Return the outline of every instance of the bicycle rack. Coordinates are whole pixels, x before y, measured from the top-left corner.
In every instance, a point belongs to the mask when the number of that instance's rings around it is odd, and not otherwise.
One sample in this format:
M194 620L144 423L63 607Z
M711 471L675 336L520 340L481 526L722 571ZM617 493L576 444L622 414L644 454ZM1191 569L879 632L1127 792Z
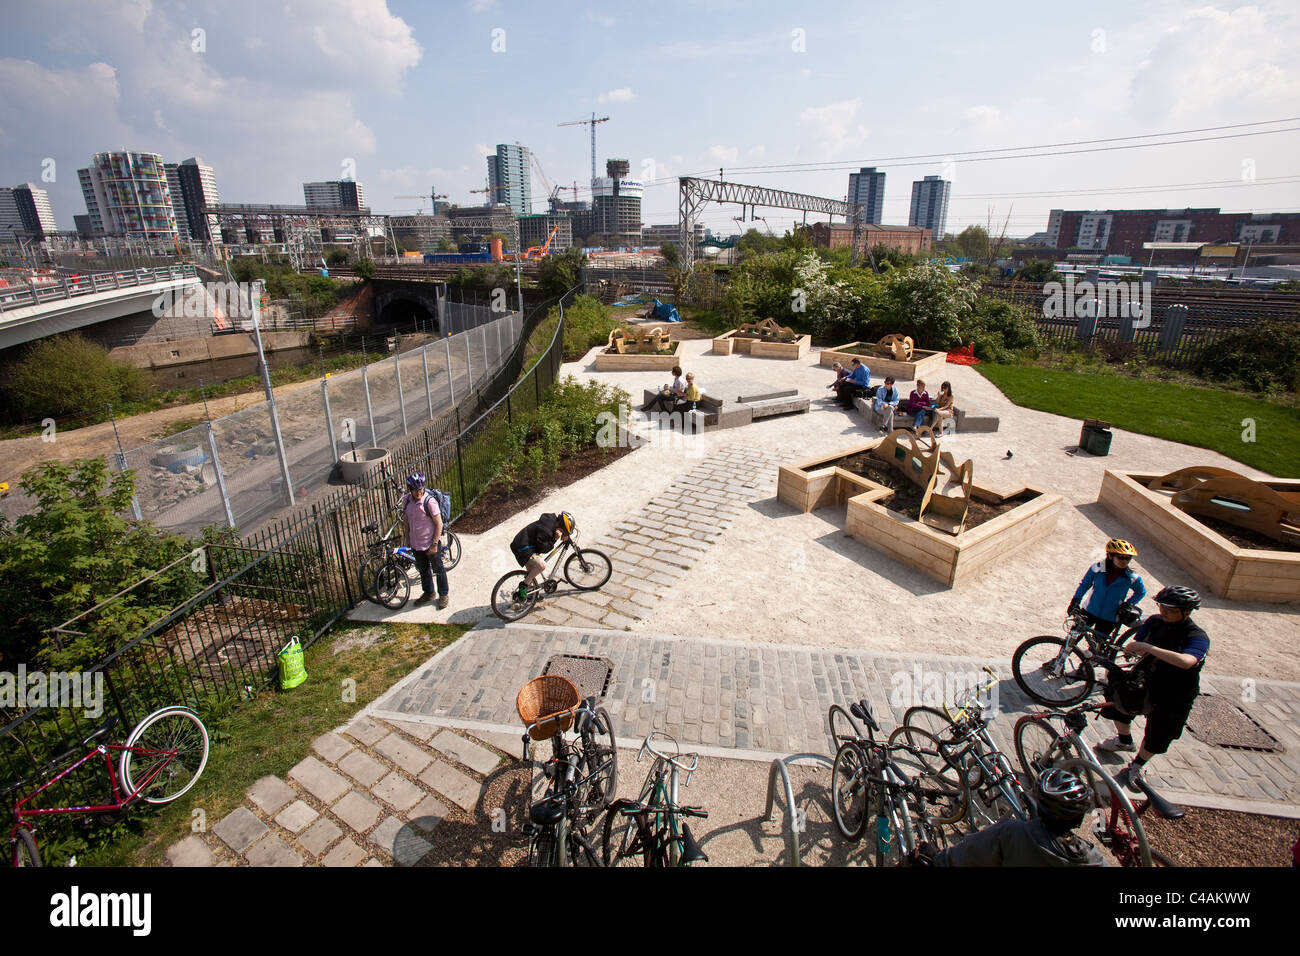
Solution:
M774 759L770 768L766 810L762 820L767 821L772 818L775 803L777 775L779 771L784 787L787 803L787 813L791 823L789 834L789 845L791 856L791 866L800 867L797 817L793 790L786 765L800 761L821 763L827 767L833 767L833 761L823 755L808 753L798 753L787 757Z

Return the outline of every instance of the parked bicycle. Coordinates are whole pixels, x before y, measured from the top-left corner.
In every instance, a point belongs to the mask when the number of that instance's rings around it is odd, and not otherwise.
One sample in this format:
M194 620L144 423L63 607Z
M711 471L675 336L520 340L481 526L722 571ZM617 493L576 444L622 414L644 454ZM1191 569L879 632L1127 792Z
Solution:
M1123 644L1136 633L1141 614L1134 608L1130 611L1121 611L1120 622L1124 629L1113 636L1107 635L1089 625L1080 613L1071 615L1064 624L1066 635L1064 639L1048 635L1032 637L1018 647L1012 659L1012 672L1017 683L1026 694L1039 703L1053 707L1066 707L1086 699L1097 686L1096 673L1092 662L1094 658L1114 662Z
M186 707L170 706L158 710L143 718L123 743L99 743L119 722L115 716L81 742L81 747L90 746L90 750L14 804L15 823L10 835L13 866L41 866L42 862L35 836L37 820L59 814L107 813L123 809L137 799L152 804L165 804L178 798L194 786L206 765L209 751L209 738L203 723L193 711ZM59 806L36 808L28 805L52 786L97 757L102 757L108 774L111 802L89 806ZM76 757L79 747L50 762L50 770L56 769ZM120 754L116 773L110 751Z
M395 510L388 526L381 536L378 522L365 525L361 530L368 538L359 565L359 582L363 593L372 602L393 609L404 607L410 591L409 570L414 564L414 555L407 546L395 547L390 544L401 521L401 513ZM444 569L451 570L459 562L461 555L461 541L445 522L439 545Z
M929 808L952 802L958 795L950 782L931 772L923 755L908 743L883 743L875 740L880 728L866 700L851 705L847 715L837 706L832 707L829 717L832 739L839 741L832 769L832 808L837 829L850 842L861 840L873 816L876 821L876 866L883 866L890 860L901 866L913 860L920 843L927 842L942 848L947 840L938 819ZM847 728L856 727L851 718L859 719L866 725L866 736L848 736Z
M544 675L526 683L517 696L516 709L525 724L524 759L528 759L531 741L550 739L552 755L542 766L542 774L547 783L544 797L531 803L523 830L529 839L529 862L531 866L598 866L603 864L587 830L596 828L600 814L615 796L617 785L617 753L611 717L592 697L582 698L573 682L559 675ZM573 727L578 738L572 741L564 736Z
M926 706L914 706L905 711L904 722L889 738L891 745L900 740L916 749L926 760L928 769L945 782L946 787L960 786L960 798L940 804L938 822L949 825L967 816L973 828L1012 816L1026 820L1033 814L1033 803L1008 759L994 742L989 731L989 722L996 714L986 710L979 698L999 682L998 676L985 666L989 679L982 687L970 690L955 713L950 712L945 704L942 711Z
M676 740L668 734L655 731L646 736L638 754L638 763L648 753L654 756L655 762L649 770L636 800L616 800L606 811L602 834L602 859L605 866L629 865L638 862L647 867L672 867L694 865L708 860L683 817L708 818L708 811L696 806L684 806L679 803L679 774L685 772L684 786L689 786L690 775L698 768L699 754L682 755ZM654 743L657 738L670 742L673 753L656 749Z
M526 585L527 572L522 570L509 572L497 581L493 589L491 602L494 613L500 618L508 622L519 620L531 612L541 595L554 593L559 585L557 578L562 567L564 579L574 588L581 591L598 590L608 581L612 573L612 564L608 556L599 550L578 547L576 526L565 539L547 555L546 561L554 560L547 573L530 586Z
M1035 780L1047 769L1054 766L1066 769L1087 780L1096 795L1098 806L1093 815L1092 831L1102 845L1109 849L1121 866L1173 866L1168 857L1150 848L1140 817L1151 806L1159 815L1171 820L1181 818L1185 812L1160 796L1143 780L1136 783L1147 799L1136 809L1124 790L1101 764L1095 753L1082 738L1089 714L1097 715L1103 704L1088 703L1064 712L1049 711L1024 715L1016 722L1014 735L1017 757L1026 775Z

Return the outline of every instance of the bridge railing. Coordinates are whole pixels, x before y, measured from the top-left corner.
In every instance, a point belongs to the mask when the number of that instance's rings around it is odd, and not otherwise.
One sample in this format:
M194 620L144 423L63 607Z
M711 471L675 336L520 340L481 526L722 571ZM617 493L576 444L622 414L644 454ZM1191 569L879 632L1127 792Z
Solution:
M193 277L197 275L194 265L179 264L148 269L141 269L58 277L45 282L29 281L25 285L0 287L0 312L69 298Z

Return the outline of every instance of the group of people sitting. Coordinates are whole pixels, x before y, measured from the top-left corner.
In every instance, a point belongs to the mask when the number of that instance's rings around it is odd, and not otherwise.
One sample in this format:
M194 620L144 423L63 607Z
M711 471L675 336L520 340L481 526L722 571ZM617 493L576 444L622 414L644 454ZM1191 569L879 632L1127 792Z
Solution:
M854 407L854 398L861 397L870 398L881 432L893 431L895 413L900 410L900 396L892 376L886 376L881 386L869 385L870 371L858 358L853 358L849 369L836 362L833 367L836 373L836 380L827 387L835 390L836 396L842 406L850 409ZM925 380L918 379L902 409L912 415L912 428L916 429L925 424L942 431L945 420L953 417L955 413L951 384L946 381L941 384L939 393L933 400L927 390Z
M695 383L695 373L686 373L683 382L683 370L679 365L672 368L673 382L669 385L662 386L656 396L641 409L643 413L657 410L670 413L685 413L695 409L702 396L700 389Z

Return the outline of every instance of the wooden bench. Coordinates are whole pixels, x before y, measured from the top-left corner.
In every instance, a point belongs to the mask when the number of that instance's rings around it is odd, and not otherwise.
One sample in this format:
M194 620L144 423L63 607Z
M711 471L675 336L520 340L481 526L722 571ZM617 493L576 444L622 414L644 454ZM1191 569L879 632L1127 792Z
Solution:
M956 433L987 433L998 432L1001 420L980 410L968 409L958 405L952 419ZM869 425L878 428L882 426L882 420L875 410L872 399L862 396L854 398L855 407L862 413ZM897 411L894 416L894 427L911 429L912 412Z

